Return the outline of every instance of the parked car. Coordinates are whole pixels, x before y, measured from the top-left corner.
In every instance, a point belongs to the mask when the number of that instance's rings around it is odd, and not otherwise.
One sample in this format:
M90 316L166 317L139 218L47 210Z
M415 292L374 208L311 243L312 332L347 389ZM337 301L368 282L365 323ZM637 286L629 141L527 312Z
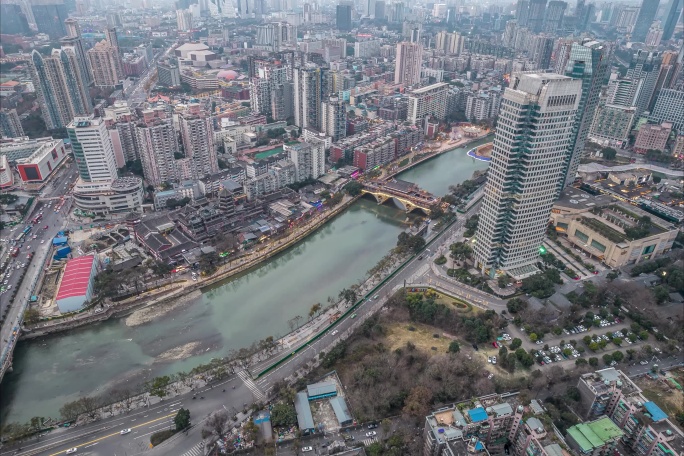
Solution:
M125 429L124 429L120 431L120 435L125 435L131 432L131 429L129 428Z

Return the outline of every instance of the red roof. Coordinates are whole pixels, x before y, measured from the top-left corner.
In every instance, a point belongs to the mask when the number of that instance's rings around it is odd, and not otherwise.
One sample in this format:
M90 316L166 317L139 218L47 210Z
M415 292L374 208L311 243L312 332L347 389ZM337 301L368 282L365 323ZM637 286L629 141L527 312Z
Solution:
M69 260L66 266L62 280L59 287L56 300L58 301L62 299L78 296L84 296L86 295L90 279L93 263L96 258L92 255L89 255Z

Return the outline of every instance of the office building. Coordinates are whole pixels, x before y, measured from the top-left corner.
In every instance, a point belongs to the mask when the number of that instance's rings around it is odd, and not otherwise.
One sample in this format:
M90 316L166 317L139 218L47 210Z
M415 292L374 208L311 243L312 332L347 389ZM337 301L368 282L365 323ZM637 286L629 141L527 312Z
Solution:
M363 41L358 41L354 43L354 57L360 58L375 57L380 55L380 51L382 44L381 40L370 39Z
M551 67L551 58L553 54L554 46L554 39L552 36L542 35L535 35L530 38L528 45L528 54L536 66L536 70L545 70Z
M548 4L546 10L543 28L543 31L547 33L556 33L562 29L565 12L567 8L567 4L565 1L557 0L551 0Z
M2 30L3 34L16 35L28 35L30 31L29 22L20 4L12 4L2 3L0 6L0 30Z
M0 138L16 138L24 136L24 132L18 115L15 109L0 109Z
M92 83L92 73L87 59L80 28L78 21L72 18L70 18L65 21L65 27L68 35L60 40L62 48L71 48L76 57L80 69L83 82L86 86L90 86Z
M544 22L544 19L546 15L546 10L547 0L530 0L528 17L527 26L533 33L538 33L542 31Z
M443 120L446 114L447 98L449 88L449 84L445 83L436 83L410 92L408 99L408 109L407 120L415 125L423 122L426 117L433 117L439 120Z
M682 8L683 4L682 0L670 0L666 8L663 29L662 39L666 41L671 39L673 35L676 26L678 22L681 23Z
M295 164L295 177L296 181L303 181L307 179L316 179L325 173L325 149L324 144L318 143L297 142L295 143L287 143L283 146L284 150L287 154L288 159Z
M31 8L33 16L39 32L47 34L53 40L58 40L67 35L64 22L68 17L68 12L63 0L31 0Z
M123 79L123 75L121 61L116 48L109 43L103 40L90 49L86 53L90 67L93 73L93 82L96 87L114 87Z
M394 83L406 86L411 86L419 83L420 79L422 63L422 57L423 49L421 43L413 43L404 41L397 44L395 67L395 74Z
M666 122L670 122L675 130L684 130L684 101L684 90L664 89L659 93L653 110L649 117L650 121L659 123Z
M294 124L301 128L311 128L320 129L322 121L322 103L324 94L326 90L325 84L327 80L326 70L312 63L308 63L304 66L299 68L295 68L294 73Z
M169 62L158 62L157 65L158 84L163 86L170 87L174 87L179 86L181 82L180 75L180 71L177 65L173 63Z
M602 85L610 66L611 49L607 44L594 41L586 41L582 43L573 43L571 47L564 73L565 75L582 81L582 92L576 117L573 127L573 136L566 160L565 181L563 187L573 183L582 157L586 140L591 128L599 101Z
M177 10L176 12L177 24L177 28L179 32L187 32L192 30L192 25L193 17L192 13L188 8L183 10Z
M510 84L503 95L487 181L485 188L474 250L476 262L480 269L493 277L502 269L515 278L523 278L537 273L535 266L558 188L565 179L565 159L572 141L572 131L582 92L582 81L551 73L514 73Z
M117 178L117 169L115 161L113 144L105 123L101 117L87 116L76 116L66 129L71 142L74 158L81 180L88 182L97 182L110 181Z
M527 27L529 19L529 14L530 0L518 0L516 8L516 12L515 16L517 21L517 24L521 27Z
M139 123L136 127L136 141L145 179L147 183L156 187L165 182L174 182L178 180L178 176L175 161L175 156L179 151L176 132L170 119L153 118L146 122Z
M214 174L219 172L217 155L214 138L213 123L213 119L202 111L199 104L192 104L187 107L186 111L179 115L179 125L185 158L190 162L190 175L179 175L179 179L201 179L209 175Z
M16 159L15 164L16 169L19 174L22 181L27 184L43 184L54 171L59 167L63 160L67 159L68 153L62 139L45 138L41 138L37 143L37 148L34 149L30 156Z
M86 115L92 112L92 105L88 91L82 79L80 68L75 55L71 49L53 49L50 57L44 57L34 49L29 62L29 69L44 122L48 130L62 128L69 124L74 117Z
M655 51L638 50L632 57L629 68L627 70L625 79L632 82L634 93L633 105L637 107L637 116L641 116L648 108L654 95L660 71L660 67L662 62L662 53Z
M336 28L341 31L351 31L352 27L352 4L338 4L336 7Z
M660 0L642 0L640 9L631 36L631 41L636 42L644 42L657 13L660 2Z
M337 96L332 96L323 103L322 110L322 120L321 131L327 135L332 137L334 142L336 142L346 137L346 122L347 118L346 113L346 107L344 101Z

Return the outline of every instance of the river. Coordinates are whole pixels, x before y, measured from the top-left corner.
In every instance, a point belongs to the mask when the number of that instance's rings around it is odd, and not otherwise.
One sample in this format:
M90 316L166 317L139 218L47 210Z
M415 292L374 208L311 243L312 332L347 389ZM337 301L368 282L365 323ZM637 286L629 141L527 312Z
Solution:
M149 323L132 327L126 325L123 318L45 338L20 342L14 354L14 371L5 375L0 396L0 422L25 422L34 416L59 417L58 409L65 403L84 395L95 395L112 388L136 384L147 378L183 371L269 336L283 336L289 329L287 321L299 314L306 319L312 305L319 302L326 306L328 296L337 296L340 290L360 280L395 244L407 215L391 206L378 206L374 201L362 199L304 241L248 273L205 290L202 296ZM411 181L441 197L449 187L471 177L474 170L486 169L487 164L466 156L465 149L461 148L444 154L402 174L399 178ZM183 359L161 360L160 355L187 344L193 344L193 355Z

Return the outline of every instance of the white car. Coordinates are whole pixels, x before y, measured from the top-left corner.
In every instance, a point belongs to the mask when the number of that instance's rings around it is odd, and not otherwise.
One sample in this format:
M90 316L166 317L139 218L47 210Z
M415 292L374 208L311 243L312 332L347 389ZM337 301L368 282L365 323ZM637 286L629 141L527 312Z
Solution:
M44 244L45 242L45 240L41 240L40 243L40 244Z
M337 334L338 334L339 331L337 330L333 330L335 331L332 331L331 335L334 336Z
M305 447L304 447L300 450L303 452L308 452L313 451L313 448L309 446Z
M66 450L65 454L73 454L77 452L77 448L75 447L73 448L69 448L71 449Z
M376 431L370 431L366 433L366 437L372 437L377 435Z
M131 432L131 429L129 428L125 429L124 429L120 431L120 435L125 435Z

